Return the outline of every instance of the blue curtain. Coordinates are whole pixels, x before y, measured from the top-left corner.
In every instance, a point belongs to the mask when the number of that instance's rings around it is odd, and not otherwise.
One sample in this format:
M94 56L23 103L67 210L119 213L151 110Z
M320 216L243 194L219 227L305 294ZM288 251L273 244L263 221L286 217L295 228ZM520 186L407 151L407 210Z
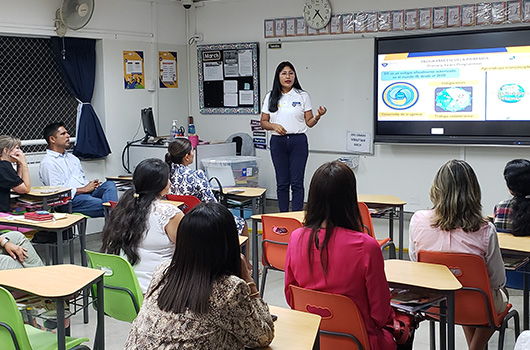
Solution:
M79 101L78 112L78 124L76 136L76 142L73 154L81 158L102 158L107 156L111 151L107 140L98 117L91 104L94 88L96 61L95 44L95 40L90 39L64 38L64 46L63 43L63 38L55 37L51 37L51 45L55 60L57 64L69 91Z

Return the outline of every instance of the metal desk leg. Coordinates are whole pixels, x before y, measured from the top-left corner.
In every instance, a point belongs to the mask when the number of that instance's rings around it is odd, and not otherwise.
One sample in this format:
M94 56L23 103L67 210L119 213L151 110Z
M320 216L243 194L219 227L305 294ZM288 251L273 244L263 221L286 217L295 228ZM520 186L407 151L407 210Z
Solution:
M56 302L57 312L57 334L58 346L58 350L64 350L66 349L65 340L65 334L66 336L65 327L65 319L64 298L62 297L58 298L57 298Z
M436 350L436 344L435 327L435 322L433 321L429 321L429 334L430 350Z
M57 256L57 264L62 264L64 263L64 259L63 240L63 232L65 232L66 231L58 230L56 231L57 237L57 244L56 248Z
M80 243L81 265L87 267L87 259L85 251L86 247L86 229L87 219L85 218L79 222L77 226L79 237ZM89 320L88 301L88 296L90 287L85 287L83 290L83 319L85 324L88 324Z
M260 214L264 214L265 213L266 203L266 197L264 192L260 198Z
M399 238L399 242L398 255L399 259L403 260L403 252L404 248L403 243L404 237L404 206L400 206L399 209L399 228L398 232Z
M252 215L259 214L258 203L258 197L253 197L251 201L252 201ZM243 214L242 217L244 217Z
M258 220L252 219L252 237L251 235L252 240L251 244L252 252L252 276L253 278L257 288L258 288L259 284L259 272L258 245Z
M529 306L530 300L528 300L529 294L530 294L528 290L529 285L528 280L528 273L524 271L523 276L523 328L525 331L528 330L529 324L530 323L528 319L529 317Z
M447 326L447 320L448 300L442 300L440 304L440 349L442 350L446 350L447 348L447 332L446 334Z
M393 222L394 217L395 213L395 209L393 206L389 214L389 237L391 241L394 241L394 237L393 230L394 229Z
M87 267L87 258L85 253L86 245L86 231L87 219L85 218L78 224L81 253L81 262L82 266Z
M98 298L97 303L97 325L94 346L94 350L105 350L104 324L104 300L103 295L104 291L103 282L103 276L101 276L97 283L97 294Z
M448 325L448 350L455 350L455 298L454 291L450 291L447 297L447 312L446 310Z

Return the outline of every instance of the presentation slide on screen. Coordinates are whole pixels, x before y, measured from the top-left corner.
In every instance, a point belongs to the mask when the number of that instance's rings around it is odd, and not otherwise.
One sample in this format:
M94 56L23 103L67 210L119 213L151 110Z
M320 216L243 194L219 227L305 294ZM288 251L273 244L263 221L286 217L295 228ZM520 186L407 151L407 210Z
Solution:
M380 54L378 58L378 121L385 121L479 121L530 120L530 46L520 46L469 50L458 50L431 52Z

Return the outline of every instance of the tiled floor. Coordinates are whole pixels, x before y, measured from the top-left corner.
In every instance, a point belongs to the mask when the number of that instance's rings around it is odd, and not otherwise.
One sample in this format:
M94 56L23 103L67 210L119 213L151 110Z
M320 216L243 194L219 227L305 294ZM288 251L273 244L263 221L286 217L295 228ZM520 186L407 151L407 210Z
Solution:
M122 349L130 328L130 324L105 317L105 340L107 349ZM284 307L288 307L285 301L283 290L283 273L274 271L268 272L264 299L268 304ZM91 308L90 315L90 322L85 325L80 314L72 317L72 336L87 336L90 340L89 346L92 347L94 338L96 322L96 316L95 311ZM428 332L429 328L427 322L422 322L416 333L414 344L414 349L419 350L425 350L429 349L429 336ZM514 290L510 289L510 301L519 312L522 313L522 292L518 290ZM101 243L100 234L88 235L87 242L88 248L92 250L99 250ZM456 350L465 349L467 348L463 333L460 327L456 326ZM513 328L507 330L504 349L511 350L514 346L514 335ZM376 232L387 232L388 228L388 224L384 221L376 220L374 223ZM490 349L497 349L497 334L495 334L489 342ZM267 212L273 212L277 209L269 206ZM403 242L407 242L407 236ZM409 222L406 222L406 228ZM76 262L80 259L76 258Z

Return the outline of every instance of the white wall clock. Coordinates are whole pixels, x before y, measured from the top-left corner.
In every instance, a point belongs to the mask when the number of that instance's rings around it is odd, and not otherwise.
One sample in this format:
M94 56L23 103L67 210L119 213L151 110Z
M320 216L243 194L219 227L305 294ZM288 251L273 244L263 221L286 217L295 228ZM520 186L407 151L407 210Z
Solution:
M317 29L321 29L325 27L329 22L332 16L331 9L331 5L329 0L306 0L303 11L303 16L308 25L312 28Z

